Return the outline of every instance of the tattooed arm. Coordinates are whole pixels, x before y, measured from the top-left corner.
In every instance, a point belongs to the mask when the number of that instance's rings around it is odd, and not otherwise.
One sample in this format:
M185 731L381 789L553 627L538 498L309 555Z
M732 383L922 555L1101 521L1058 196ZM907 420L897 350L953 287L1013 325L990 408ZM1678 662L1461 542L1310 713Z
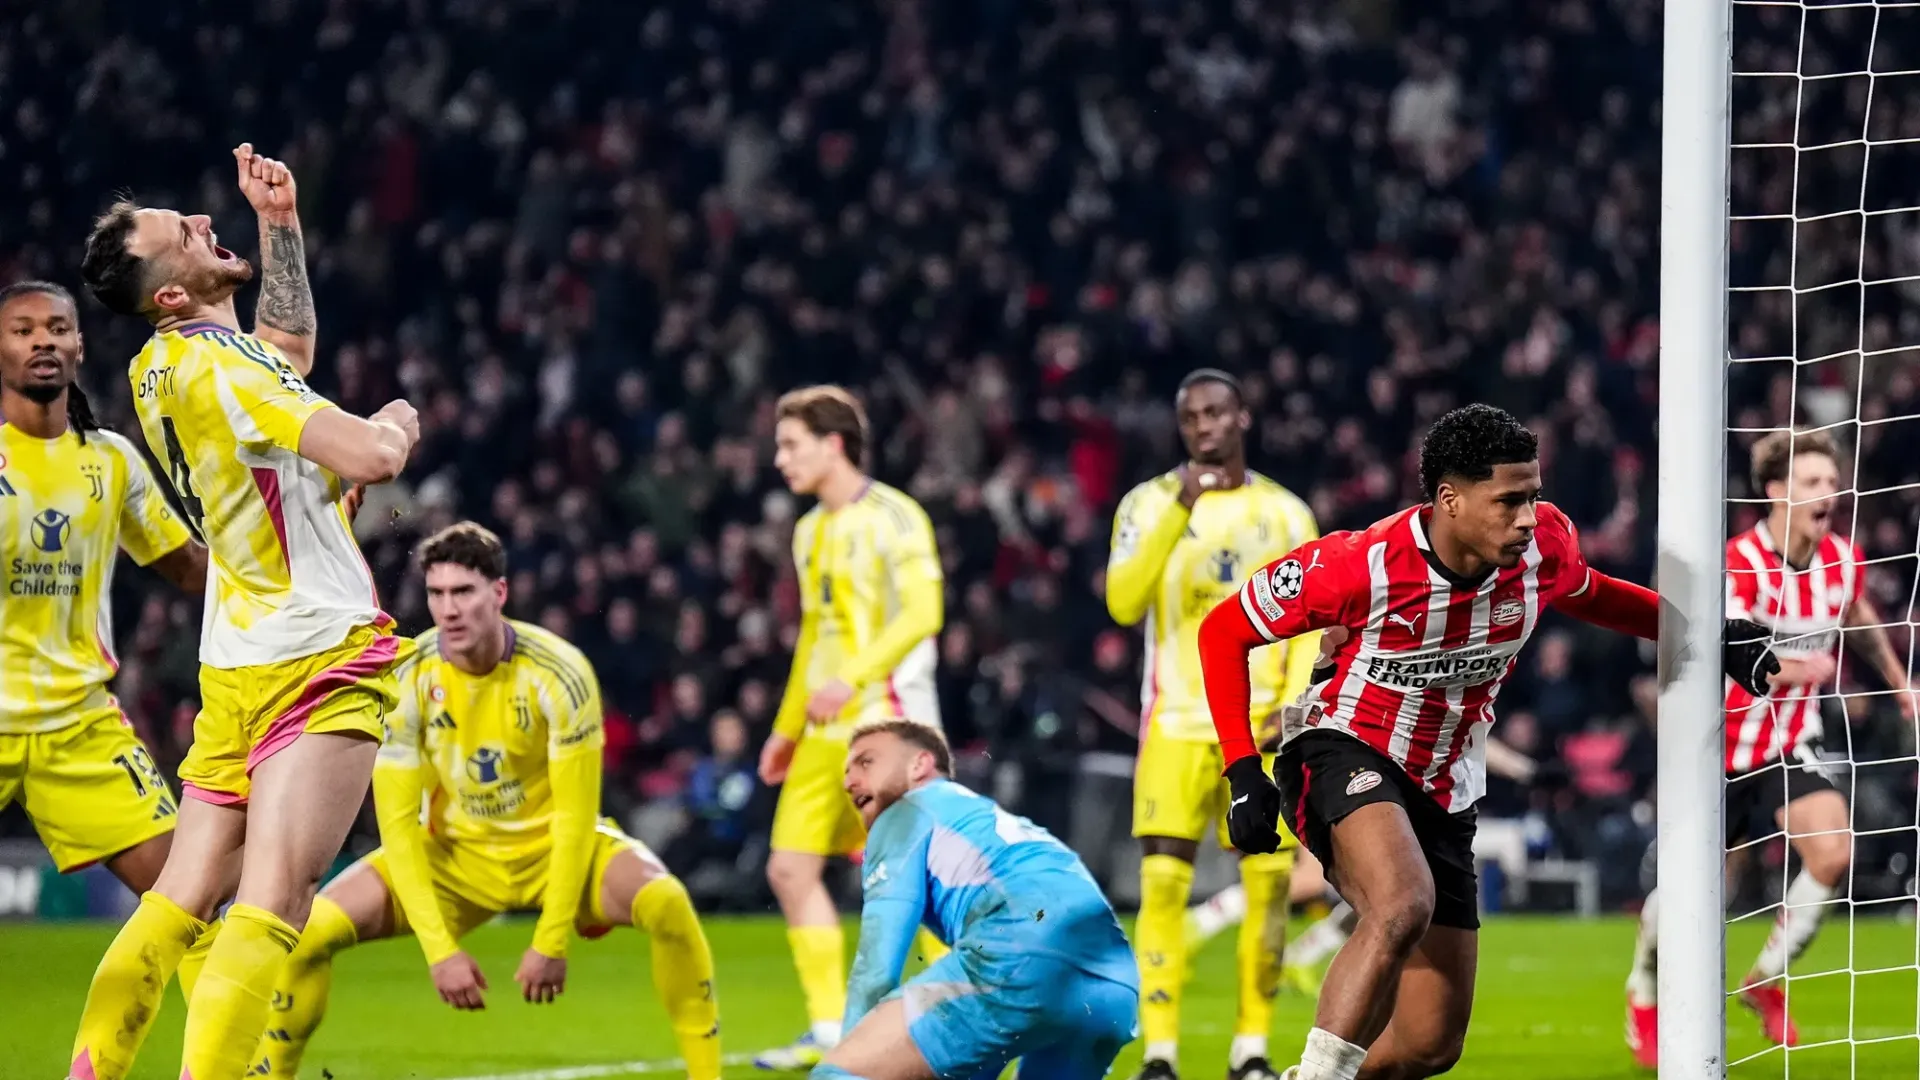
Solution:
M296 215L289 213L283 219L260 216L260 242L262 263L261 288L256 307L254 334L278 347L303 378L313 367L317 321L307 270L303 240Z
M317 322L307 271L303 239L297 215L295 181L289 169L279 161L255 154L248 143L234 150L239 173L239 186L258 214L261 267L261 289L256 308L254 334L278 347L301 377L308 375L314 363Z

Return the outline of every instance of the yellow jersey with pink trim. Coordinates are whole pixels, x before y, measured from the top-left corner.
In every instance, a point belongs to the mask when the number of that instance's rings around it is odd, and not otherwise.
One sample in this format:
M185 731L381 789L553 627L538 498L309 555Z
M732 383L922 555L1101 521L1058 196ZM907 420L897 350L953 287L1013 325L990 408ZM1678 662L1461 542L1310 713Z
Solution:
M67 432L54 439L40 439L0 422L0 735L42 733L69 727L96 709L113 706L106 685L117 670L110 598L118 551L123 550L144 566L188 543L187 528L168 505L138 450L125 438L109 431Z
M313 415L333 405L310 388L276 347L254 336L213 323L197 323L155 334L132 362L129 373L139 421L187 517L209 548L210 568L201 644L201 663L223 669L279 663L335 648L358 626L392 624L380 608L371 573L353 537L341 500L344 487L337 476L298 454L302 430Z

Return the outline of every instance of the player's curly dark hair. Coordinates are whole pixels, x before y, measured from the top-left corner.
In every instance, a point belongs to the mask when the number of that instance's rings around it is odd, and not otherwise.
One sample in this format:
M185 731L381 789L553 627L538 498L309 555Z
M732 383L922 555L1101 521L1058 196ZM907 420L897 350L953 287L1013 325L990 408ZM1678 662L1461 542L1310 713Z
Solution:
M1492 405L1475 403L1449 411L1432 425L1422 442L1420 460L1420 479L1425 499L1434 500L1440 483L1448 477L1474 482L1490 479L1496 465L1532 462L1538 455L1538 437L1509 413Z
M500 538L490 530L472 521L461 521L445 528L427 538L419 548L419 561L423 571L439 564L452 564L472 570L489 580L505 579L507 572L507 556Z
M66 388L66 408L68 424L83 444L88 431L99 430L102 426L93 415L89 400L76 381ZM65 302L75 310L76 319L78 307L71 293L63 287L53 282L41 280L26 280L9 284L0 289L0 310L17 297L28 295L46 295Z
M82 281L89 292L110 311L123 315L143 314L147 304L146 288L147 270L145 262L131 253L127 248L135 225L135 214L139 207L130 200L120 199L97 219L86 240L81 268Z

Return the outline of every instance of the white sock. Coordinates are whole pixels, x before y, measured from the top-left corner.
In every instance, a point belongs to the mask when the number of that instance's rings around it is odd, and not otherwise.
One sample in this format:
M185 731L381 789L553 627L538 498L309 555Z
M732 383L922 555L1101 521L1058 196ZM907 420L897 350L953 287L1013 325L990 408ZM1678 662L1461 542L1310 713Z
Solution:
M1316 1026L1308 1034L1301 1062L1298 1068L1297 1080L1355 1080L1367 1054L1366 1048L1348 1042Z
M1236 883L1215 894L1203 903L1190 908L1187 914L1189 947L1195 947L1244 920L1246 909L1245 887Z
M1827 902L1833 898L1835 890L1816 881L1803 869L1790 884L1772 930L1753 967L1753 974L1760 980L1784 975L1790 963L1801 955L1814 938L1827 910Z
M1148 1043L1143 1052L1143 1061L1160 1061L1173 1065L1177 1060L1177 1042L1154 1042Z
M1630 1000L1636 1005L1644 1006L1655 1004L1657 997L1657 961L1658 925L1657 906L1658 888L1648 894L1641 912L1632 966L1626 985Z
M811 1033L816 1044L822 1047L832 1047L837 1045L840 1039L843 1021L838 1020L814 1022L811 1026Z
M1268 1053L1268 1038L1264 1035L1235 1035L1230 1046L1229 1069L1237 1069L1253 1058L1265 1058Z
M1341 902L1325 917L1308 928L1297 941L1287 947L1283 959L1283 964L1312 966L1321 963L1338 951L1348 939L1357 920L1357 914L1351 905Z

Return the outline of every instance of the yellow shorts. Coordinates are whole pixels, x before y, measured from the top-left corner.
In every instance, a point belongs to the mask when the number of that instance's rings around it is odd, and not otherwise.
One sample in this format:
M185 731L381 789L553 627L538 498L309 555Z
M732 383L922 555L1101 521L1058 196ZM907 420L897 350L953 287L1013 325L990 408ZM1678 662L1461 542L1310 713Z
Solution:
M0 809L19 799L60 872L67 873L117 855L174 829L177 810L174 796L147 750L116 704L86 710L75 724L45 733L0 735Z
M195 720L193 744L179 771L184 795L215 804L244 803L249 796L251 771L304 733L361 733L376 741L383 739L385 714L399 703L394 668L413 649L412 641L371 625L356 628L339 647L284 663L223 669L202 665L199 680L203 706Z
M544 897L551 847L533 846L526 853L502 855L497 849L452 843L429 837L426 850L436 896L450 932L458 939L502 912L538 909ZM611 819L603 819L596 828L595 846L577 928L586 933L614 924L601 902L601 885L608 865L622 852L631 852L666 873L664 865L645 844L626 835ZM392 899L396 934L410 933L410 924L395 892L383 850L376 850L361 859L386 881Z
M1225 815L1228 795L1220 749L1216 742L1172 739L1162 735L1153 727L1142 742L1136 764L1134 782L1133 836L1162 836L1199 842L1210 823L1215 825L1220 846L1230 847ZM1279 826L1283 850L1292 850L1298 843L1282 821ZM1262 758L1270 770L1273 754Z
M865 843L865 825L844 788L848 742L810 733L800 740L778 797L770 838L770 849L828 856L848 856L861 852Z

